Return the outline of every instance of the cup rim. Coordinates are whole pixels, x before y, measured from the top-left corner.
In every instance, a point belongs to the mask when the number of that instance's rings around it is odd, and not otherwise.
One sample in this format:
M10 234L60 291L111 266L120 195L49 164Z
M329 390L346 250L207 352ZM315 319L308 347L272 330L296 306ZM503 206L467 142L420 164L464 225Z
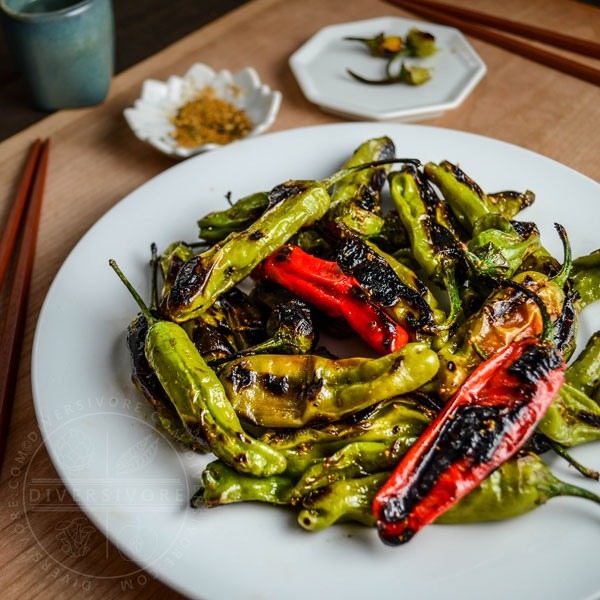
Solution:
M0 9L7 15L16 20L27 22L34 22L48 20L61 17L75 15L86 9L95 0L82 0L64 8L56 10L43 12L31 13L27 13L16 11L7 6L8 0L0 0Z

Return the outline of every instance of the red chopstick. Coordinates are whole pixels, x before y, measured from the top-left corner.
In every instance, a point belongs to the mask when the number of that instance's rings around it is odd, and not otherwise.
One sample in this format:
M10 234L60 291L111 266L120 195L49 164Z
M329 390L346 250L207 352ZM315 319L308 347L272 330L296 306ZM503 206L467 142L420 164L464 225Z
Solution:
M430 8L416 0L387 0L390 2L414 13L433 21L455 27L468 34L539 63L596 85L600 85L600 70L519 40L512 37L456 17L450 16L441 10ZM447 6L435 3L439 6L443 6L445 11ZM474 14L480 14L472 11L471 19ZM428 1L427 6L432 5Z
M17 256L14 275L9 293L4 322L0 336L0 468L4 457L13 402L24 329L28 294L44 190L50 141L41 143L38 139L32 150L13 204L6 227L0 240L0 256L2 260L7 251L9 256L15 241L24 206L27 200L27 209ZM4 270L1 280L3 280L7 267L2 262L1 266Z

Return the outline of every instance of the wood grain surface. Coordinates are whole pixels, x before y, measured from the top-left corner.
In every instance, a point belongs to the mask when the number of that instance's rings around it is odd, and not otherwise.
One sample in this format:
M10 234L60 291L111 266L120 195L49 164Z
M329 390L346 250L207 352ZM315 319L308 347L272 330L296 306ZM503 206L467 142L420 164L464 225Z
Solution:
M58 514L37 510L50 501L48 497L31 497L27 484L31 476L52 480L48 494L66 494L41 442L33 408L30 384L30 358L33 333L40 307L57 270L80 237L108 209L149 178L174 164L135 138L126 125L121 113L138 95L142 81L149 77L164 79L172 74L182 74L195 61L233 70L253 65L267 84L283 92L282 108L271 131L340 121L305 100L288 67L288 56L324 25L386 15L412 16L408 13L380 0L254 0L114 78L108 101L96 108L58 112L0 144L0 224L4 221L31 143L35 138L50 136L53 143L36 257L10 437L0 481L0 589L2 598L174 598L179 597L147 573L135 572L135 566L97 532L86 534L86 518L73 502L71 512ZM598 142L600 138L600 89L472 38L471 42L488 66L487 75L460 108L426 124L472 132L514 143L555 159L599 181ZM458 4L493 14L509 15L543 27L592 40L600 39L599 11L596 7L563 0L470 0L461 0ZM85 543L75 552L60 534L67 521Z

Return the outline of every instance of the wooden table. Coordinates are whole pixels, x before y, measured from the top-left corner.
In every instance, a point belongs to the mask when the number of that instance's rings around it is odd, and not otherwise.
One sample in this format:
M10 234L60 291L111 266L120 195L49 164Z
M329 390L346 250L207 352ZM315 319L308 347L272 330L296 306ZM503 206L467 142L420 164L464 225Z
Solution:
M130 575L133 566L97 532L80 554L64 567L64 547L56 531L60 520L86 518L78 509L60 516L24 508L24 479L28 466L40 478L58 477L42 444L33 409L30 385L30 353L37 315L55 273L81 235L115 203L151 177L174 163L135 139L122 119L122 111L137 97L142 80L151 76L162 80L172 73L183 73L193 62L202 61L215 67L236 70L252 64L267 84L283 92L283 104L272 131L342 120L325 113L304 99L287 65L288 56L316 31L328 24L385 15L412 16L380 0L255 0L196 32L116 77L107 102L96 108L58 112L0 144L0 220L4 220L30 144L37 137L51 136L53 145L31 291L25 337L7 454L2 472L0 494L2 545L0 556L0 586L3 598L57 598L86 597L106 600L119 597L178 597L149 574ZM488 74L460 108L426 124L474 132L520 145L557 160L600 181L600 164L597 153L600 136L600 92L597 87L551 70L472 38L471 42L487 64ZM460 0L460 4L522 20L587 39L600 38L599 10L593 6L562 0L505 0L501 6L493 0ZM27 505L46 502L45 498L29 499ZM66 490L58 483L52 493L63 494Z

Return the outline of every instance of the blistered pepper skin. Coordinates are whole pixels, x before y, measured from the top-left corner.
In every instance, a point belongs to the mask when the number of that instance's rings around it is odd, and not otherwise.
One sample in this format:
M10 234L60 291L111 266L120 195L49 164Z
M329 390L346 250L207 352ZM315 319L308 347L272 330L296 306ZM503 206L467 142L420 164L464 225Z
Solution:
M218 375L237 414L254 424L265 427L301 427L309 423L328 422L334 421L373 405L382 400L410 392L418 388L434 376L438 367L438 356L425 344L411 343L394 353L375 359L355 358L334 360L312 355L258 355L239 359L229 364Z
M292 181L275 188L271 193L272 205L245 230L231 234L206 252L195 256L182 266L169 293L165 307L166 313L174 322L184 322L203 312L221 295L243 279L267 256L273 253L303 226L310 224L321 218L330 207L330 197L325 185L318 182Z
M323 221L324 226L336 235L340 234L340 227L345 227L360 235L374 235L380 232L384 225L384 221L380 209L380 193L390 166L383 166L364 170L351 174L334 185L331 196L331 206ZM369 140L361 145L343 168L347 168L379 160L393 159L395 155L395 145L389 137L382 137Z
M195 438L205 439L213 452L227 464L237 470L257 476L268 476L285 471L286 462L284 457L271 448L255 440L245 433L214 372L208 368L184 330L173 322L157 321L149 326L145 342L145 353L149 363L176 410L186 430Z

